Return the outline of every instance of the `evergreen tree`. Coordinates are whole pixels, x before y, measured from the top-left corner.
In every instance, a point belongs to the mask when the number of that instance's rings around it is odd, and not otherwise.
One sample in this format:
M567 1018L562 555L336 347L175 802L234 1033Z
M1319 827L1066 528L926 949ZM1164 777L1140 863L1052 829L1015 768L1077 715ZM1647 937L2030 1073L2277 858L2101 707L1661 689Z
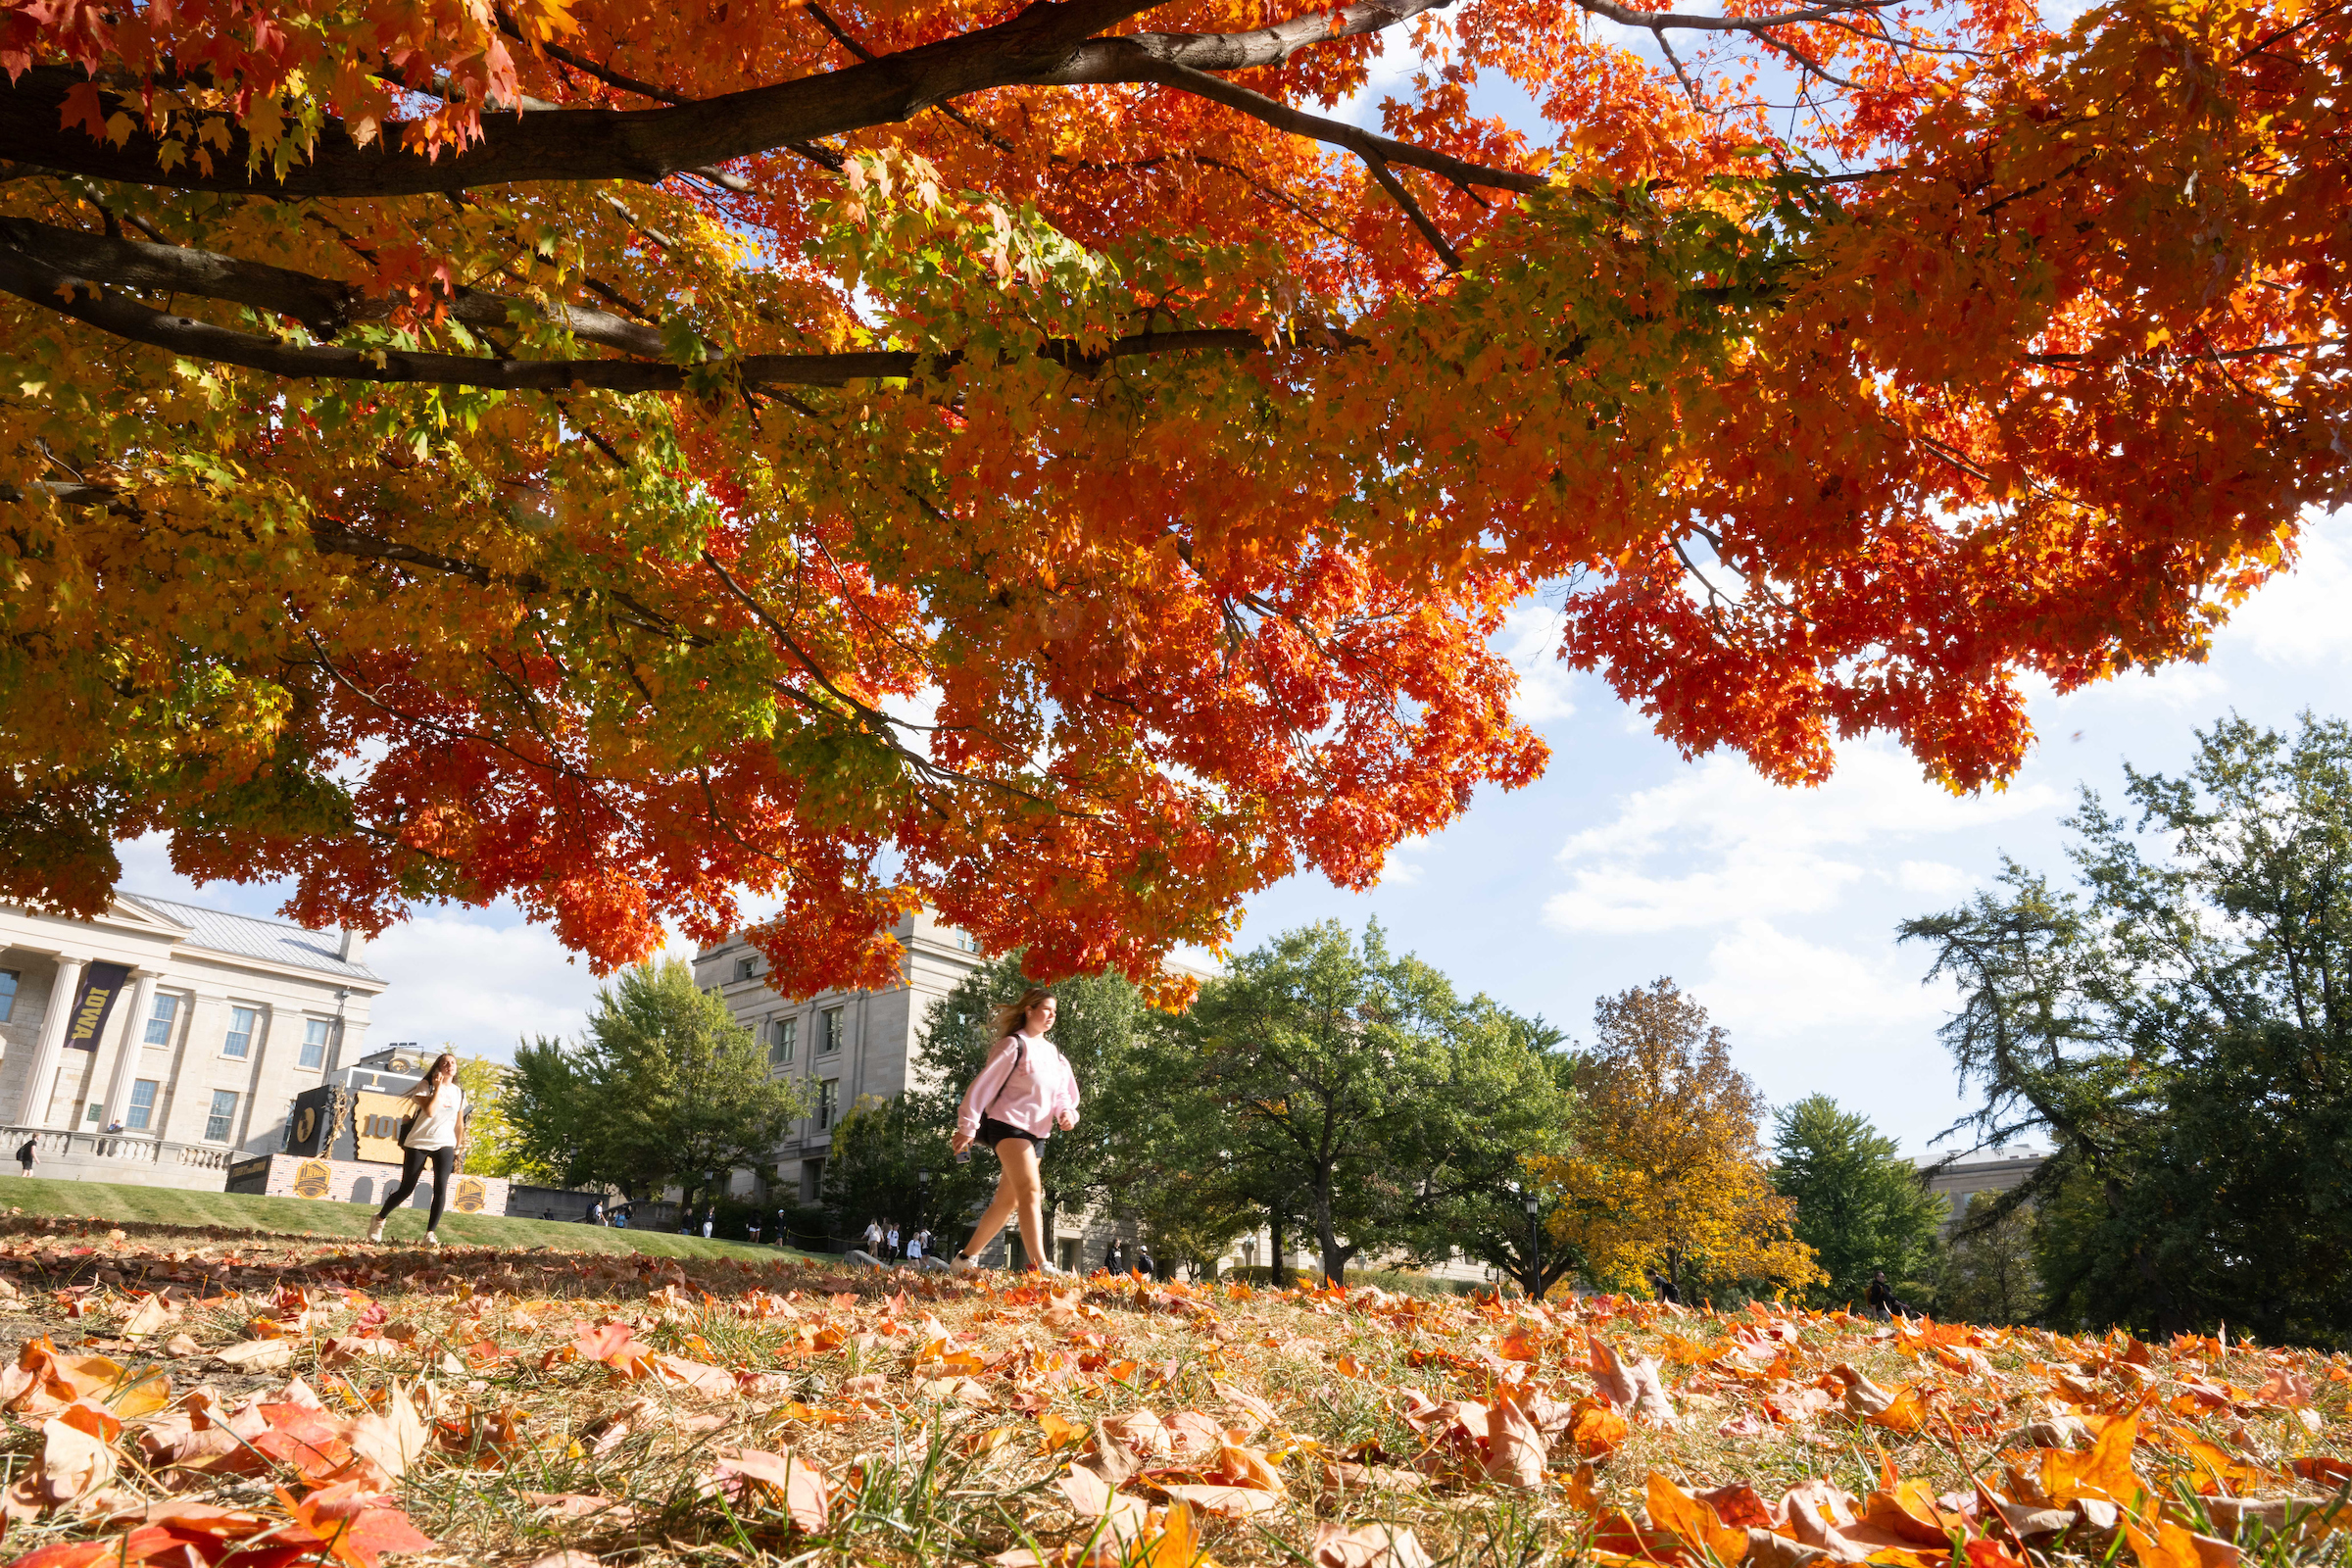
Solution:
M2352 1344L2352 727L2305 715L2292 739L2231 717L2205 733L2184 778L2126 771L2137 821L2110 815L2090 791L2073 819L2081 891L2061 890L2012 864L1999 887L1959 910L1906 922L1901 934L1936 947L1935 972L1959 979L1963 1007L1942 1030L1966 1079L1983 1087L1986 1102L1964 1123L1986 1146L2034 1132L2056 1140L2054 1158L1979 1217L1987 1225L2026 1203L2037 1204L2036 1262L2047 1315L2065 1324L2123 1324L2151 1335L2241 1324L2271 1342Z
M1840 1109L1832 1098L1817 1094L1775 1112L1773 1187L1795 1203L1794 1231L1798 1240L1813 1249L1824 1279L1807 1288L1812 1304L1825 1306L1863 1302L1873 1271L1884 1270L1900 1295L1921 1299L1934 1273L1946 1204L1928 1191L1915 1166L1862 1115Z

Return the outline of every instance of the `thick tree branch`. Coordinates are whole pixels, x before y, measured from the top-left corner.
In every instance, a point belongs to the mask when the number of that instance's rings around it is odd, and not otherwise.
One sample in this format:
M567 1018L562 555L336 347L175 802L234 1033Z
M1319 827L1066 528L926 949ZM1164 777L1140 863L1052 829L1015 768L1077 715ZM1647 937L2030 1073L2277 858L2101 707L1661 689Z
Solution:
M299 320L316 336L331 338L352 322L388 319L393 301L369 296L351 284L214 252L114 238L15 218L0 218L0 249L11 249L74 280L136 289L154 289L232 302ZM445 302L450 316L469 326L493 328L511 325L517 315L547 319L585 340L642 357L662 358L666 352L661 330L598 309L525 300L461 287Z
M1458 272L1462 268L1460 257L1414 198L1384 161L1377 158L1368 158L1364 161L1375 178L1396 202L1444 261L1448 270Z
M287 377L474 386L518 391L589 388L628 393L687 391L717 373L751 385L845 386L853 382L945 372L962 364L962 354L927 355L906 351L803 355L750 355L698 368L636 360L514 360L433 352L289 343L161 311L105 290L96 280L9 243L0 243L0 289L118 336L198 360L238 366ZM197 252L184 264L169 254L180 248L147 246L52 229L96 247L127 249L133 270L153 268L153 278L171 278L182 268L209 287L151 281L133 286L174 287L297 315L284 304L316 299L338 285L304 274ZM1129 335L1091 351L1068 339L1041 344L1037 354L1077 373L1091 374L1116 358L1191 351L1256 351L1267 345L1256 333L1235 329L1193 329ZM659 332L612 318L621 327L659 342ZM0 237L14 239L13 228L48 229L13 220L0 228ZM1346 347L1353 340L1333 332L1326 346Z
M119 145L64 123L65 95L83 77L66 67L36 66L0 90L0 145L14 161L49 170L143 185L299 197L377 197L459 191L477 186L536 180L629 179L647 182L908 118L933 105L991 88L1153 82L1205 92L1206 73L1279 65L1300 49L1386 28L1449 0L1359 0L1332 11L1313 10L1272 26L1229 34L1146 33L1112 39L1095 35L1145 9L1146 0L1042 0L996 26L826 73L704 100L649 110L547 109L489 115L477 143L430 160L403 149L404 124L390 123L363 147L335 121L320 126L310 157L276 179L241 125L226 124L224 146L174 143L175 167L163 167L165 143L141 124ZM1528 190L1536 177L1491 171L1377 137L1359 146L1366 134L1220 82L1221 101L1300 133L1474 183Z

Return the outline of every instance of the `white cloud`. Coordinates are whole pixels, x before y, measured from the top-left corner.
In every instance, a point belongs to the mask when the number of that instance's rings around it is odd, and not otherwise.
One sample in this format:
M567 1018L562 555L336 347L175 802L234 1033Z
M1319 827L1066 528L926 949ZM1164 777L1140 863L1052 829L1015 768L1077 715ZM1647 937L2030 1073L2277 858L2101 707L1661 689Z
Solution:
M1705 979L1691 986L1713 1018L1736 1036L1787 1037L1834 1027L1908 1025L1915 1035L1952 1009L1954 996L1949 984L1920 985L1921 964L1905 961L1890 950L1875 959L1851 949L1811 943L1782 931L1764 919L1747 918L1712 946Z
M498 925L479 915L454 911L418 913L367 946L363 959L389 983L371 1009L370 1045L399 1040L436 1046L447 1043L464 1054L508 1059L518 1040L542 1035L575 1037L584 1026L596 982L584 959L574 960L547 928L519 923Z
M1578 710L1571 695L1575 673L1557 659L1566 617L1560 610L1530 602L1510 610L1498 637L1504 656L1518 674L1518 686L1510 704L1514 715L1531 725L1569 718Z
M1958 867L1936 861L1906 859L1895 868L1894 881L1903 891L1944 900L1957 900L1965 897L1979 885L1979 877Z
M1588 932L1650 932L1834 908L1848 889L1870 877L1902 883L1906 863L1890 856L1892 847L2050 809L2060 802L2056 791L2038 785L1960 798L1924 779L1916 762L1890 744L1848 746L1832 780L1816 789L1792 789L1768 782L1741 760L1716 755L1662 786L1622 797L1615 820L1570 837L1558 858L1571 872L1570 887L1546 900L1544 919L1555 929Z
M2242 639L2260 657L2277 664L2305 665L2352 658L2352 514L2339 513L2306 526L2302 536L2299 562L2294 570L2264 585L2239 607L2221 637L2232 640Z

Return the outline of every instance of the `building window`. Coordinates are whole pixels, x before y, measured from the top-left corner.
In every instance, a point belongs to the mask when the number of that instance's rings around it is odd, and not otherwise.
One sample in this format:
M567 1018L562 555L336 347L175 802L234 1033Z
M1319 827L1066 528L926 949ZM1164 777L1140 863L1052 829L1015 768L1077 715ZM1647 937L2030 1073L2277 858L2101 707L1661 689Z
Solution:
M803 1160L800 1201L806 1205L811 1205L819 1200L824 1164L822 1159Z
M788 1065L794 1061L797 1049L797 1016L774 1019L769 1025L771 1064Z
M159 993L154 997L152 1013L145 1026L144 1041L146 1045L169 1046L172 1029L175 1020L179 998L170 994Z
M239 1097L235 1091L216 1090L213 1094L205 1134L207 1141L227 1142L231 1136Z
M144 1131L151 1128L154 1108L161 1081L140 1079L133 1083L125 1124L127 1129Z
M298 1065L303 1068L317 1069L323 1065L330 1025L328 1020L315 1018L306 1021L304 1039L299 1053Z
M231 1006L228 1031L223 1046L223 1055L239 1058L246 1057L249 1054L258 1019L258 1011L252 1008Z
M754 978L756 973L756 958L749 956L736 960L735 979L739 981L748 981Z
M816 1129L820 1131L829 1130L833 1125L838 1109L838 1081L828 1079L819 1082L814 1121Z
M845 1027L844 1008L834 1007L823 1010L820 1017L820 1032L819 1054L829 1055L838 1053L842 1046Z
M20 977L17 970L0 970L0 1022L6 1022L11 1018Z

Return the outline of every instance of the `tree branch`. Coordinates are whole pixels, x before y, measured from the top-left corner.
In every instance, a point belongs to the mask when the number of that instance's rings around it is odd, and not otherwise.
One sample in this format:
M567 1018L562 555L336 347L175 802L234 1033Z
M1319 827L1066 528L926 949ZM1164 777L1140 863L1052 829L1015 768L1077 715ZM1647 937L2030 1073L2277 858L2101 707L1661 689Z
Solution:
M1003 24L835 71L657 110L531 109L486 118L473 144L430 159L404 150L405 124L390 122L364 146L332 120L319 127L309 159L274 177L270 158L232 122L221 145L160 138L140 123L120 145L65 123L65 96L85 77L62 66L33 66L0 91L0 143L18 163L147 186L300 197L378 197L448 192L519 181L623 179L647 182L908 118L936 104L993 88L1152 82L1189 87L1296 132L1474 183L1529 190L1542 183L1533 176L1486 170L1364 133L1218 81L1229 96L1206 92L1207 73L1280 65L1300 49L1387 28L1450 0L1363 0L1250 31L1219 34L1145 33L1113 38L1095 35L1149 7L1148 0L1040 0ZM110 91L111 107L137 110L137 98Z
M291 378L476 386L517 391L591 388L627 393L686 391L717 372L751 385L844 386L856 381L908 377L954 369L965 359L959 351L937 356L905 351L803 355L749 355L695 368L641 360L522 360L392 349L295 344L152 309L100 287L102 280L24 250L17 241L21 230L37 239L64 235L83 260L121 265L127 284L177 289L297 316L348 286L305 274L201 252L117 240L10 220L0 229L0 289L116 335L193 359L232 365ZM1036 354L1082 375L1121 357L1196 351L1257 351L1268 345L1257 333L1236 329L1193 329L1129 335L1091 352L1070 339L1040 344ZM549 307L603 319L599 329L645 352L661 352L660 332L603 313ZM515 301L465 291L496 306L498 325ZM1325 347L1345 348L1357 341L1337 332L1324 334Z
M1443 260L1449 271L1459 272L1462 269L1461 258L1382 158L1366 157L1365 162L1375 178L1402 210Z

